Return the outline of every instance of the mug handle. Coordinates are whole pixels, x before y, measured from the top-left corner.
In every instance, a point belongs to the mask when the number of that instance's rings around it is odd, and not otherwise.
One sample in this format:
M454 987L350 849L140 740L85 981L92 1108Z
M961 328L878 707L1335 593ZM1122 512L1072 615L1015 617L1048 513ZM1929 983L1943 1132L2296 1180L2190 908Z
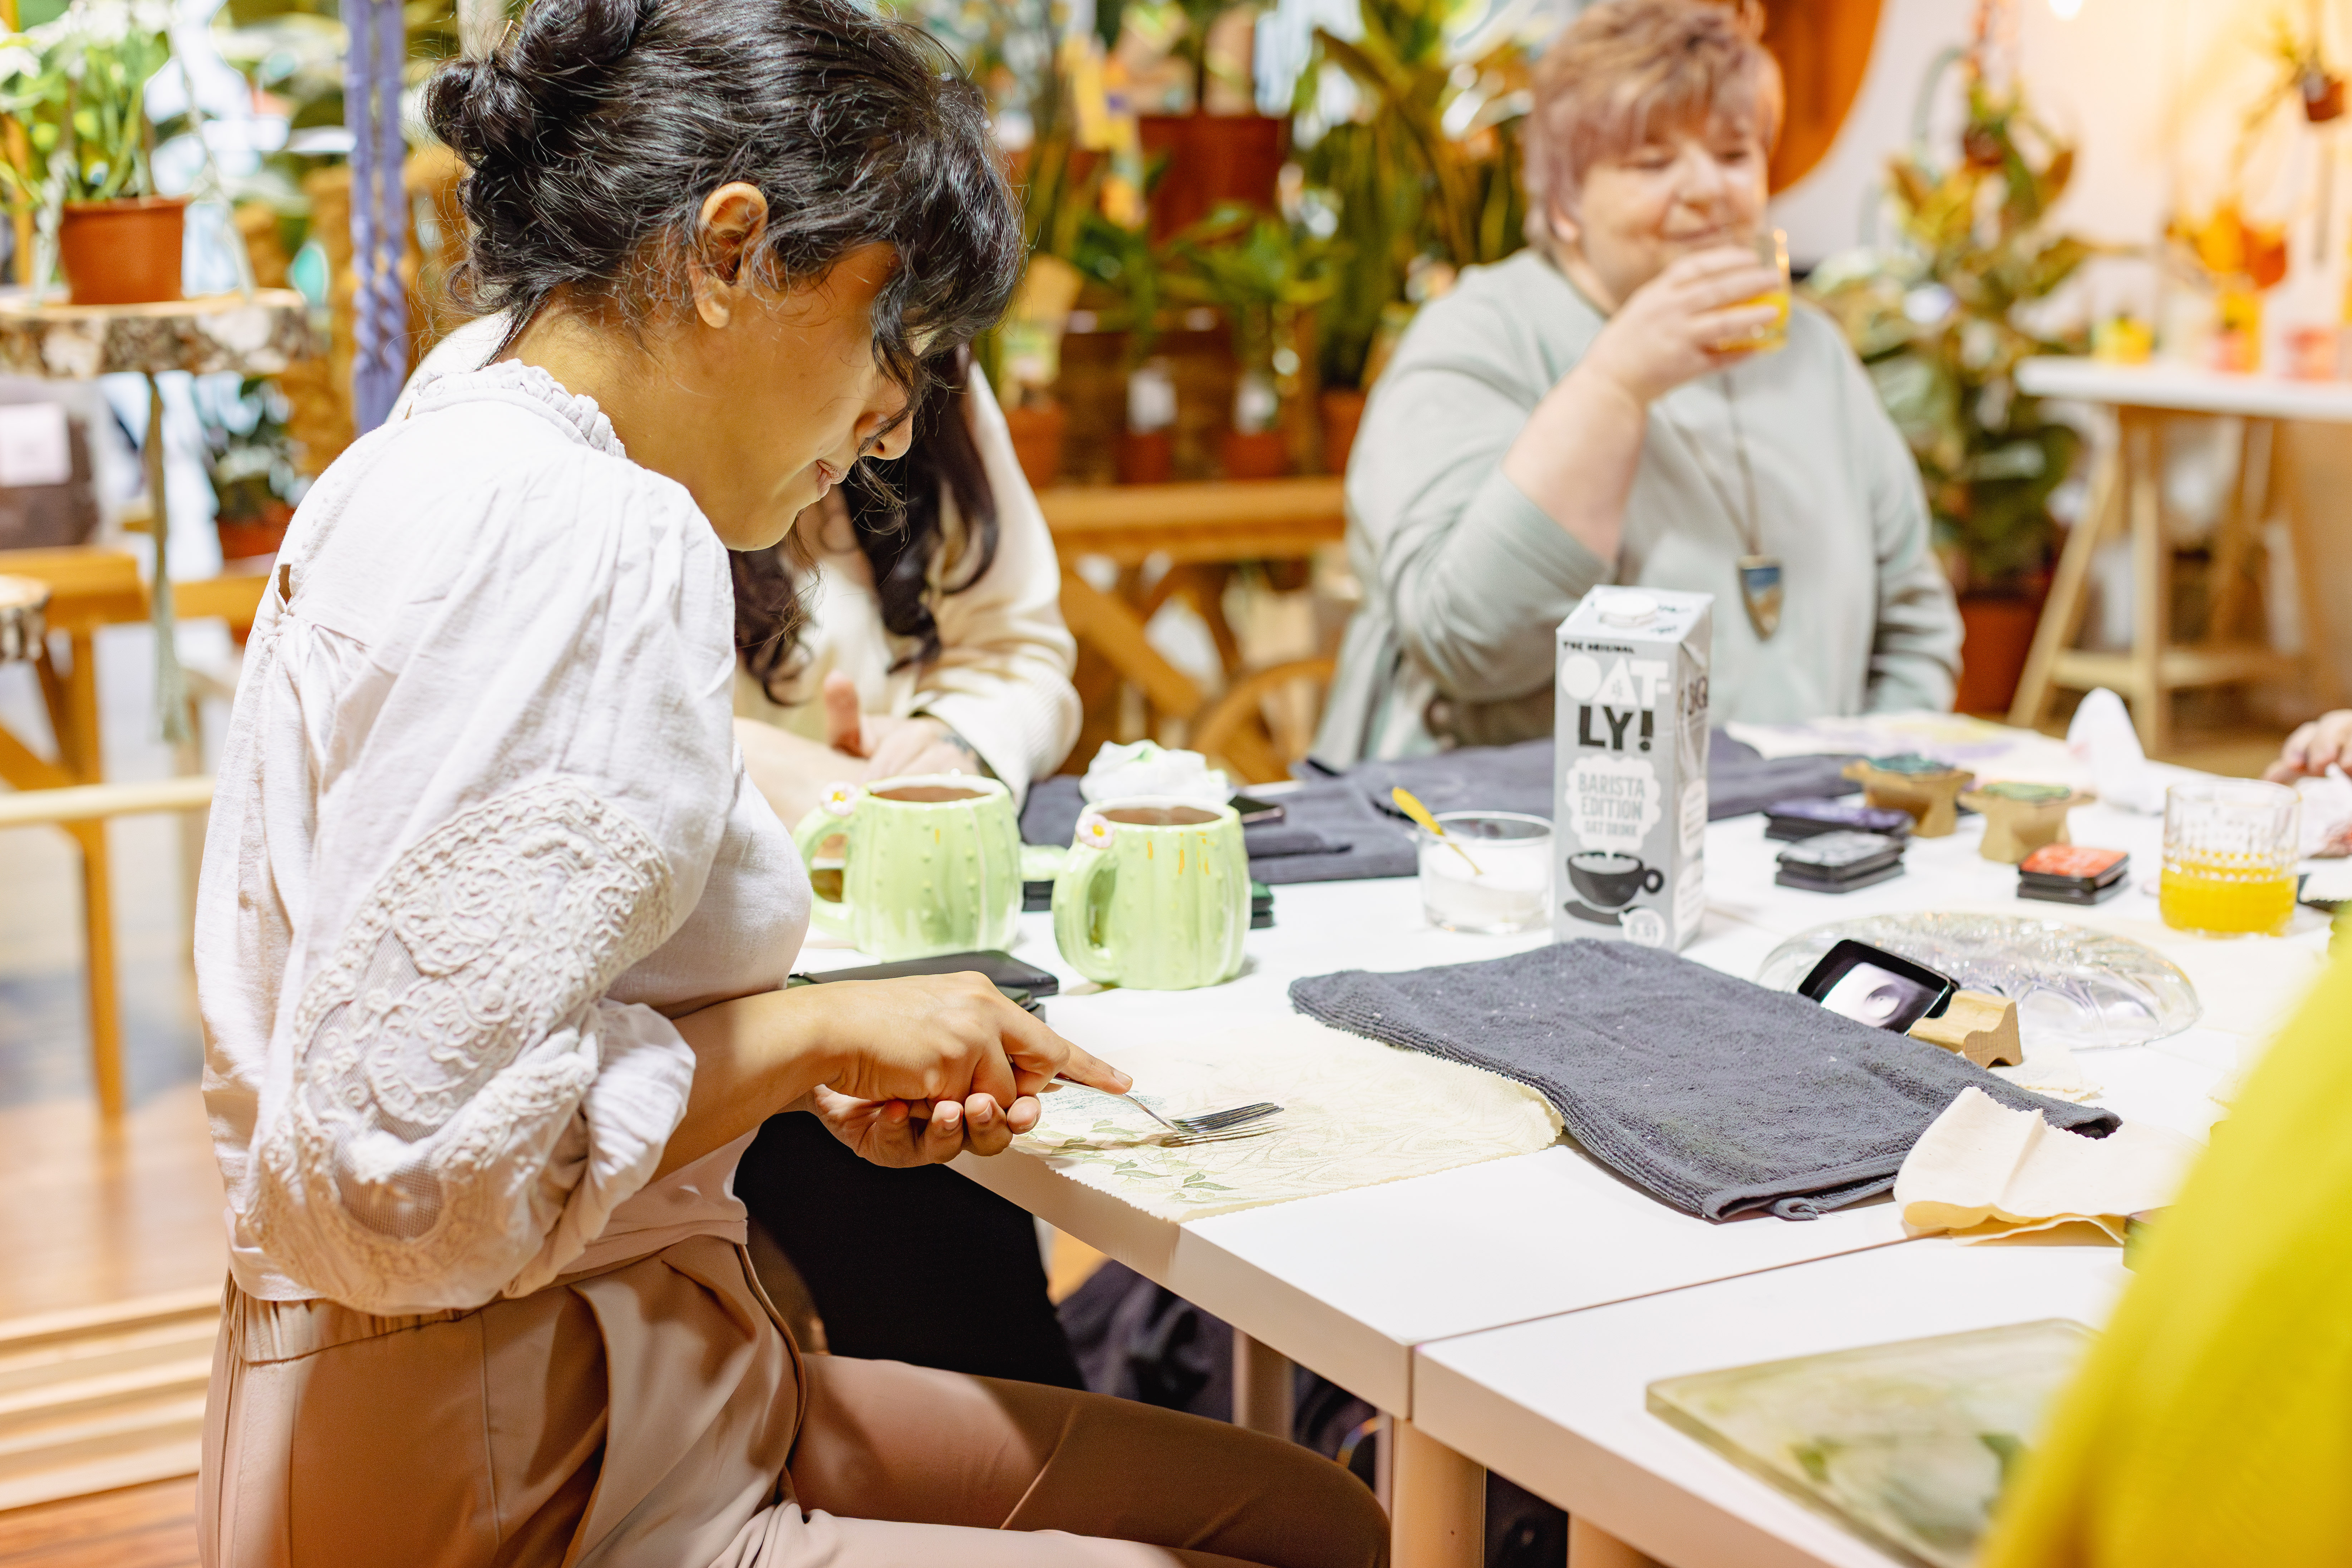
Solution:
M1090 911L1097 878L1110 863L1109 852L1088 846L1074 845L1055 880L1051 909L1056 944L1064 959L1087 978L1100 984L1118 984L1118 976L1109 948L1092 942Z
M1648 869L1642 882L1643 889L1645 892L1654 893L1660 891L1663 886L1664 878L1662 868L1653 868Z
M853 914L845 872L851 818L834 815L822 804L812 809L793 830L794 843L806 868L811 872L811 922L827 936L848 940ZM814 885L814 860L820 844L838 832L845 841L843 899L828 899L817 892Z

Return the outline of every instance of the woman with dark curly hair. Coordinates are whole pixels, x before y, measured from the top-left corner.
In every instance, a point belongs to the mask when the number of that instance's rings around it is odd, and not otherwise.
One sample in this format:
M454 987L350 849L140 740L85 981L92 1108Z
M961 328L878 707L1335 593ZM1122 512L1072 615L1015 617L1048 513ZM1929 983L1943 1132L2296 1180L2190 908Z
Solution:
M446 67L425 94L433 128L463 156L475 287L512 325L497 362L422 385L404 417L354 443L312 489L290 531L250 644L208 836L195 935L209 1110L226 1183L232 1264L207 1409L199 1536L207 1564L1379 1563L1386 1551L1378 1507L1337 1468L1277 1441L1105 1397L798 1352L750 1273L731 1171L755 1129L779 1110L807 1110L869 1160L907 1165L1002 1150L1055 1075L1119 1089L1127 1081L971 976L783 989L805 927L809 889L791 843L732 745L733 605L726 551L764 551L868 456L903 452L926 362L995 318L1018 275L1021 232L975 98L919 35L844 0L536 0L499 55Z

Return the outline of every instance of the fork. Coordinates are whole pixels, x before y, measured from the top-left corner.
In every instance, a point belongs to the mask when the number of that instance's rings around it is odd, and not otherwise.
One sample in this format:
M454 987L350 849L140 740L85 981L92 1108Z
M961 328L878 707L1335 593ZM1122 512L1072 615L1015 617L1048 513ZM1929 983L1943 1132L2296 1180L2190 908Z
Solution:
M1110 1095L1129 1102L1180 1139L1200 1139L1234 1134L1279 1114L1283 1108L1271 1102L1258 1102L1196 1115L1167 1118L1132 1093Z

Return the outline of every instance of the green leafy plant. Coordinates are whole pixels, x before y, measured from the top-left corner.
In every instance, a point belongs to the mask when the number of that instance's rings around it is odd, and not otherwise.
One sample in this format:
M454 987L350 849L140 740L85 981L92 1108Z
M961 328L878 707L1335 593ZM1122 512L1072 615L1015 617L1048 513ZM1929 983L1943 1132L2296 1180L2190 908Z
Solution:
M0 159L0 184L12 208L153 195L150 162L156 132L144 109L147 81L170 59L168 5L162 0L78 0L60 17L0 39L0 110L22 126L29 156L24 164Z
M1321 93L1320 71L1343 70L1360 96L1357 115L1327 130L1299 159L1309 185L1328 194L1339 216L1337 237L1347 258L1318 324L1322 375L1328 385L1359 386L1385 318L1391 323L1418 263L1454 268L1500 260L1525 244L1517 128L1528 107L1530 61L1517 41L1506 41L1464 58L1461 26L1475 9L1457 0L1361 0L1362 37L1349 41L1318 28L1314 59L1297 85L1296 110L1307 113Z
M284 393L268 377L242 377L233 393L217 384L196 382L195 405L204 439L204 462L215 496L217 521L237 523L265 520L275 510L281 515L300 500L309 484L298 469L299 445L289 432L290 405Z
M1837 319L1911 448L1925 480L1939 549L1966 588L1999 592L2025 588L2046 569L2055 532L2049 498L2067 475L2081 444L2077 432L2045 416L2041 402L2017 389L2014 368L2030 355L2085 353L2086 339L2046 333L2032 322L2032 307L2063 285L2094 252L2091 245L2051 229L2046 217L2072 177L2073 151L2031 116L2017 89L1990 89L1970 57L1960 58L1968 75L1967 115L1957 160L1942 165L1922 146L1897 154L1888 163L1889 202L1899 222L1896 244L1832 258L1807 279L1806 292Z
M1167 294L1166 266L1160 247L1151 241L1148 228L1129 228L1098 211L1087 212L1079 226L1072 259L1083 275L1112 292L1121 307L1110 324L1124 332L1122 368L1130 373L1150 357L1160 335L1160 314Z
M1281 219L1243 204L1228 203L1171 240L1173 261L1165 279L1166 291L1173 298L1213 304L1224 313L1233 334L1234 354L1244 372L1270 371L1285 382L1297 376L1300 362L1297 341L1303 313L1329 297L1331 250Z

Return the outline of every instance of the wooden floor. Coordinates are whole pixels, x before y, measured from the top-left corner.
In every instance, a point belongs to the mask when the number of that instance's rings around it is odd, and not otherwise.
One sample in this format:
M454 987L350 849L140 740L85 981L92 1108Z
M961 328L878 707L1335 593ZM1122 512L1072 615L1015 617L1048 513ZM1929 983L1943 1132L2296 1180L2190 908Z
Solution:
M196 1568L196 1480L189 1478L0 1513L0 1568Z
M226 1271L222 1188L198 1090L188 1084L152 1094L116 1127L108 1128L87 1100L50 1100L0 1109L0 1189L10 1195L0 1210L0 1255L10 1262L0 1273L0 1320L220 1284Z

